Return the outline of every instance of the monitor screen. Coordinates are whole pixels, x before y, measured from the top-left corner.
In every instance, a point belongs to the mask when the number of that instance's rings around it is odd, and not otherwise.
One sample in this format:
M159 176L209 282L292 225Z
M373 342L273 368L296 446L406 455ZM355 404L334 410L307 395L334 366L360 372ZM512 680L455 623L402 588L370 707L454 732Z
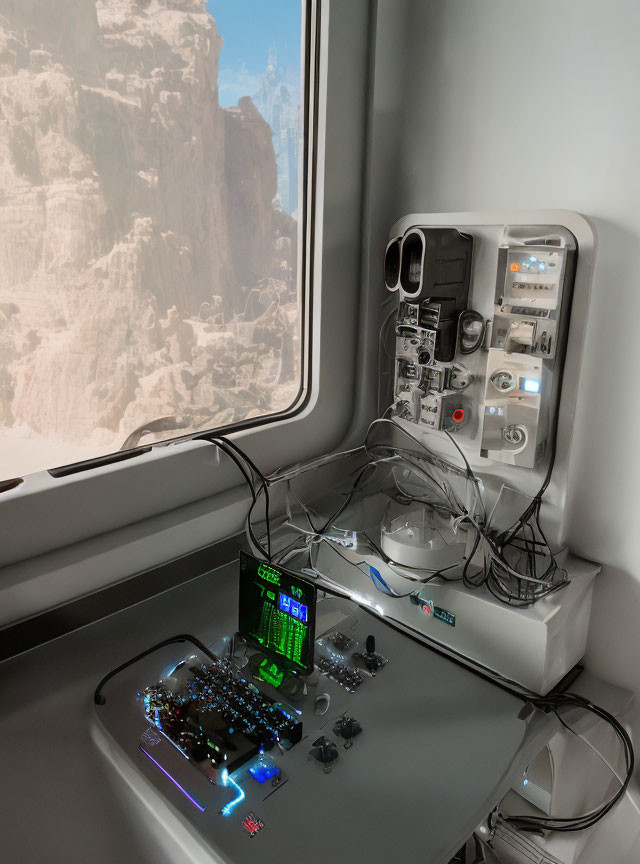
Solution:
M240 559L239 604L239 633L245 639L275 661L281 668L307 674L313 672L316 604L316 587L302 578L283 569L241 552Z

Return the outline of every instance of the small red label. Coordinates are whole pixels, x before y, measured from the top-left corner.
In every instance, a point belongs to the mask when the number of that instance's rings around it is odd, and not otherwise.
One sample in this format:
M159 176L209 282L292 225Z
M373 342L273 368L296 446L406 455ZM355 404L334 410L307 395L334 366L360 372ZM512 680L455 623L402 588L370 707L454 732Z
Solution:
M265 827L263 822L257 817L255 813L251 812L242 820L242 826L249 834L252 837Z

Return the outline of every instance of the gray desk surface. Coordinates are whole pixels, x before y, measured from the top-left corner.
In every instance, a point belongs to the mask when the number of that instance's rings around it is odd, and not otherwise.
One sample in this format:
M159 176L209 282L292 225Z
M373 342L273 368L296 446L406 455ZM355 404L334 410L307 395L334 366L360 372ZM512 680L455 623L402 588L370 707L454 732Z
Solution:
M268 827L252 840L228 821L216 842L218 861L325 861L375 862L398 858L440 864L457 834L468 833L514 782L548 734L547 721L540 716L518 719L523 702L356 609L363 633L376 632L378 648L390 658L389 665L353 697L352 714L362 720L365 731L328 776L307 756L310 737L290 750L289 781L268 800L260 814ZM96 746L92 693L100 677L153 644L179 633L192 633L208 645L236 626L237 566L230 565L0 665L0 763L2 767L0 806L4 860L35 862L141 862L145 864L191 860L154 814L153 773L137 765L133 773L142 792L137 794ZM164 805L180 821L188 810L170 792ZM321 718L312 718L304 729L313 735ZM192 851L193 860L204 860L201 854ZM341 690L332 707L345 697Z

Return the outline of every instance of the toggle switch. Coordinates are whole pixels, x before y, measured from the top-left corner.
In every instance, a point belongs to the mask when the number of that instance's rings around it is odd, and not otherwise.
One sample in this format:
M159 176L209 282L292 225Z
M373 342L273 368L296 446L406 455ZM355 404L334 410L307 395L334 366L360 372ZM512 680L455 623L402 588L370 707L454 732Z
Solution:
M527 346L533 346L535 339L536 326L535 322L521 321L512 323L509 332L508 341Z

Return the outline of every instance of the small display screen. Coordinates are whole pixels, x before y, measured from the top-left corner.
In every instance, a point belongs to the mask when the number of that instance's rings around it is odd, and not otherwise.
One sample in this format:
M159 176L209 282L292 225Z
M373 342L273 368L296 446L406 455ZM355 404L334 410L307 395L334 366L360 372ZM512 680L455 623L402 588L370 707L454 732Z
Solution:
M313 669L315 630L316 587L298 576L241 552L240 561L239 602L239 634L283 668L310 674Z

